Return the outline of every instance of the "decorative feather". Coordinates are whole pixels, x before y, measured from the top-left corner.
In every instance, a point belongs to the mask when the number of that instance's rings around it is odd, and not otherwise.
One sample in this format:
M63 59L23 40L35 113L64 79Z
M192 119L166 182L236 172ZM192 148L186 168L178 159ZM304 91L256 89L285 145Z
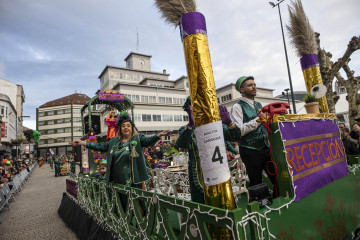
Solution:
M165 21L177 27L179 23L179 21L182 15L189 12L195 12L196 10L196 0L155 0L155 4Z
M315 34L305 13L302 5L301 0L296 0L291 2L293 6L288 6L290 17L290 25L286 26L288 30L291 39L291 43L295 49L297 54L300 58L305 56L309 54L317 54L317 47Z

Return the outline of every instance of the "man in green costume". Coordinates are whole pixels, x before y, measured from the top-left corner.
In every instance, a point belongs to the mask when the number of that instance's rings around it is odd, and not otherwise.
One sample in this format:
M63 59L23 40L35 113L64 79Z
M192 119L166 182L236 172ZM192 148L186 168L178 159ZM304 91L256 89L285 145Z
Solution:
M231 112L231 119L241 131L241 137L238 143L241 157L245 165L250 182L250 187L262 183L262 171L264 170L272 182L273 184L275 181L275 172L274 165L270 163L271 161L268 138L267 137L267 132L264 126L257 120L266 116L262 111L262 105L254 100L257 90L254 78L250 76L248 77L244 76L239 78L236 83L236 89L243 95L239 102L233 105Z
M72 159L70 161L70 166L72 174L73 173L75 173L76 166L76 162Z
M49 164L51 168L52 170L53 168L53 160L51 156L50 155L48 162L49 160Z
M55 167L55 177L56 177L60 175L60 166L62 163L62 159L59 157L57 160L55 157L55 163L54 161Z
M188 97L183 107L184 111L188 112L189 119L189 123L179 129L179 136L175 144L180 148L187 149L189 154L188 173L190 184L191 201L195 202L205 204L202 171L201 171L199 154L197 146L197 142L194 134L195 126L193 118L191 102L190 97ZM227 150L235 154L238 154L238 152L228 141L237 141L240 135L240 131L231 121L229 114L224 106L219 107L221 117L223 124L223 128L225 140L227 140L225 145Z

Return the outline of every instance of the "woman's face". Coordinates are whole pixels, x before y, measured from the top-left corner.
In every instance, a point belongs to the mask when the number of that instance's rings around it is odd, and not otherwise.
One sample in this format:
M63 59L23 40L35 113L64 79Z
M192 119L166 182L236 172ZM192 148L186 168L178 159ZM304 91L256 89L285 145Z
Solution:
M123 122L121 125L121 134L125 136L131 136L132 134L132 126L130 122L126 121L127 122Z
M360 133L360 126L358 124L354 124L353 126L353 130L359 133Z

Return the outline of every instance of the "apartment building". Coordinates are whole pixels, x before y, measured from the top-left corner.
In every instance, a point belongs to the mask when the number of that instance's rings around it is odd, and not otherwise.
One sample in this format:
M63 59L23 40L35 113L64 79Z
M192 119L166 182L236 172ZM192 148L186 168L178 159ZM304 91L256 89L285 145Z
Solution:
M75 93L70 95L54 100L48 102L37 108L36 113L37 130L41 133L40 141L38 145L38 154L44 157L51 150L57 155L65 154L72 151L72 147L69 143L82 137L82 128L81 109L85 103L91 99L88 96L84 94Z

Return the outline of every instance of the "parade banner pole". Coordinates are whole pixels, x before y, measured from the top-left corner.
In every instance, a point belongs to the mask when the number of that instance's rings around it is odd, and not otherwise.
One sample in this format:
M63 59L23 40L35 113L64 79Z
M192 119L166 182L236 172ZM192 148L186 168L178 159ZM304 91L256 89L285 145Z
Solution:
M293 2L293 7L289 7L290 23L287 28L290 34L291 42L296 51L297 55L300 57L300 61L304 77L306 87L308 94L314 86L319 84L323 84L320 71L319 63L317 57L318 50L316 41L315 34L305 13L302 4L300 0L295 1L297 2ZM319 102L322 113L329 113L327 101L325 96L324 96L316 100Z
M195 130L204 183L205 200L206 204L216 207L231 210L236 208L230 180L230 173L227 158L222 125L219 112L208 43L205 18L202 14L196 11L196 5L194 1L165 1L157 0L156 4L167 21L179 26L183 43L186 64L192 105L194 114ZM213 226L209 226L212 239L231 239L231 233L226 229ZM171 8L169 2L173 3L178 6Z

